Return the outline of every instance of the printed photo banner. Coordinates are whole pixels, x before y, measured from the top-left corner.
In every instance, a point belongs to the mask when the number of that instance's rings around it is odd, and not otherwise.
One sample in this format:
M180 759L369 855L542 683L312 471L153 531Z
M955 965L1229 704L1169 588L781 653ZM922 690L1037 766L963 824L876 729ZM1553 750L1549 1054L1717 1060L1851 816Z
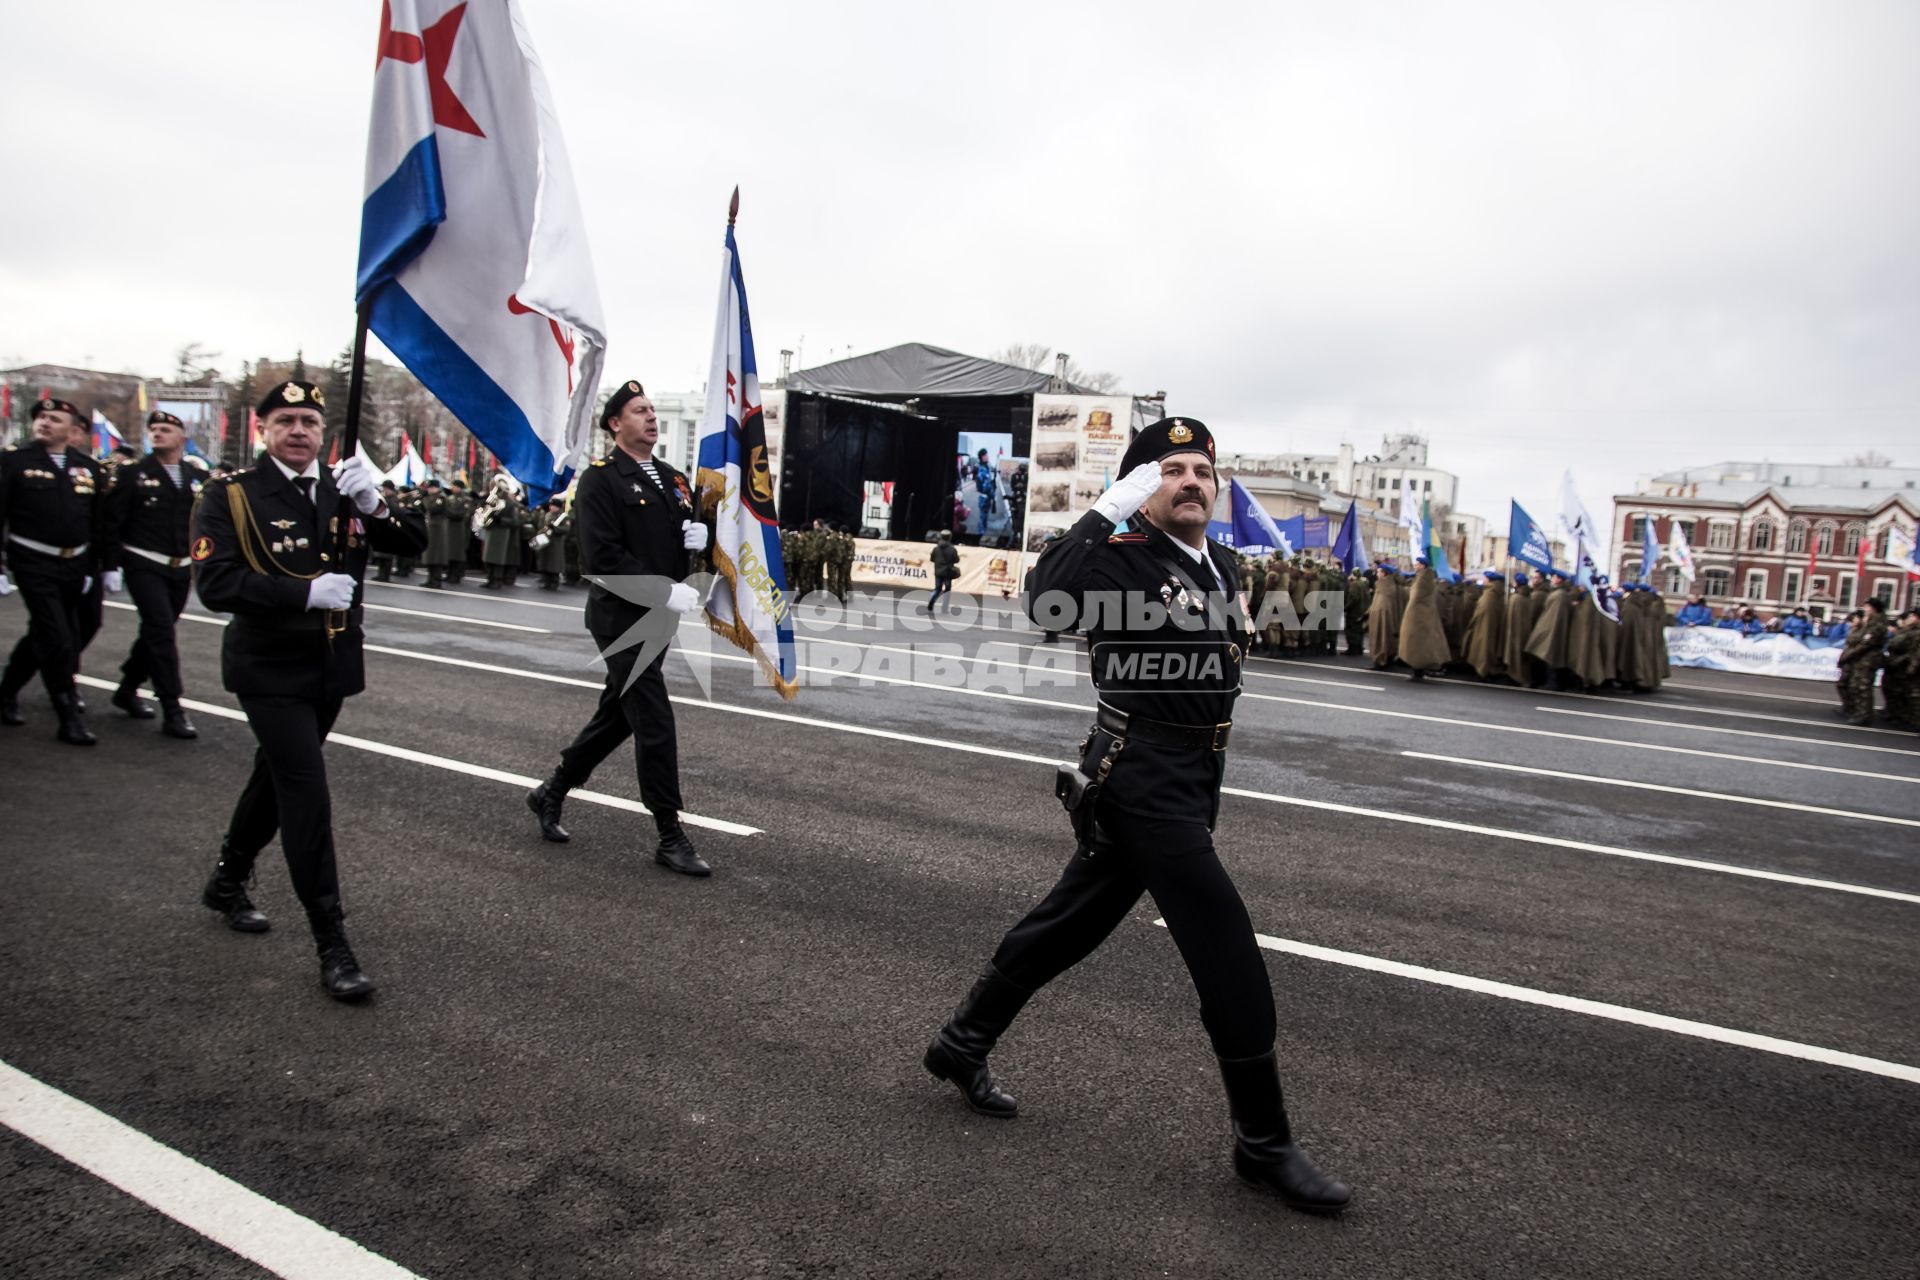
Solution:
M930 591L935 586L931 561L932 543L857 538L851 576L855 586L881 586ZM964 594L997 597L1019 591L1020 556L1014 550L959 546L959 574L951 590Z

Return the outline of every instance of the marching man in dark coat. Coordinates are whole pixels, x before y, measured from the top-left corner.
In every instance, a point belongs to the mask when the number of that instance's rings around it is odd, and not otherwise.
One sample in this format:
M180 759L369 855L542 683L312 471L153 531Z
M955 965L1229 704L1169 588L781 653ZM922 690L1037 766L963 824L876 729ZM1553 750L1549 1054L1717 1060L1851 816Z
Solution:
M1047 545L1030 576L1029 615L1045 629L1072 613L1086 628L1099 704L1077 769L1061 769L1055 788L1072 816L1078 846L1053 890L1004 937L986 969L924 1054L930 1073L955 1085L973 1111L1011 1119L1019 1108L988 1072L987 1056L1032 994L1091 953L1130 912L1144 891L1152 895L1199 993L1202 1021L1219 1061L1231 1113L1234 1167L1242 1178L1300 1209L1337 1213L1349 1201L1349 1188L1316 1169L1292 1138L1275 1057L1276 1016L1269 976L1246 909L1213 844L1233 704L1239 693L1249 624L1235 603L1237 581L1231 553L1204 535L1217 494L1212 436L1196 419L1173 418L1145 428L1127 448L1119 481L1064 536Z
M222 640L222 685L236 696L258 743L251 775L241 793L203 902L240 932L264 932L269 926L244 889L258 854L278 833L296 892L317 944L323 988L338 1000L356 1000L373 992L345 937L323 745L346 698L365 689L360 601L369 554L415 557L428 543L422 515L387 508L364 461L352 456L326 473L317 460L325 428L321 390L310 383L291 381L274 386L258 407L266 452L253 468L207 486L197 512L191 555L203 604L233 615Z

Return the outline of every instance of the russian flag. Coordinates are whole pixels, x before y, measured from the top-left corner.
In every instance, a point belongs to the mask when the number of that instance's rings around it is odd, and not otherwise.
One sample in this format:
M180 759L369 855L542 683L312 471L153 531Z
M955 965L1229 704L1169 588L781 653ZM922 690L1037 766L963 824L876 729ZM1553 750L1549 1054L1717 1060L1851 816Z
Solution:
M92 411L92 429L95 457L104 457L116 446L123 443L123 437L99 409Z
M780 540L780 531L767 457L761 397L744 283L733 227L739 196L734 190L724 244L718 308L706 402L698 437L697 474L702 512L716 517L711 553L718 579L705 607L709 628L755 657L767 679L784 698L793 699L798 688L794 627Z
M369 308L369 328L525 486L535 502L566 487L590 436L606 339L601 305L575 186L548 86L514 0L383 0L369 139L356 297Z

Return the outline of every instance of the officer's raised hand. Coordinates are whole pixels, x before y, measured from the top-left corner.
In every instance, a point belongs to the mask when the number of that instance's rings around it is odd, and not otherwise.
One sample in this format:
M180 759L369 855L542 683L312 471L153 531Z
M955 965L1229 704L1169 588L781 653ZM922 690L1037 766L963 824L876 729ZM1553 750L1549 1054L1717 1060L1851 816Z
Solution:
M683 548L692 552L701 552L707 548L709 541L709 531L703 523L689 519L683 521L682 527L683 541Z
M1161 486L1162 478L1160 461L1137 464L1094 503L1094 509L1116 524L1136 513Z
M307 605L308 610L345 610L351 606L355 585L352 575L340 573L324 573L310 581Z
M333 473L335 485L341 495L352 501L362 515L371 515L379 509L382 499L372 475L364 460L356 455L334 465Z

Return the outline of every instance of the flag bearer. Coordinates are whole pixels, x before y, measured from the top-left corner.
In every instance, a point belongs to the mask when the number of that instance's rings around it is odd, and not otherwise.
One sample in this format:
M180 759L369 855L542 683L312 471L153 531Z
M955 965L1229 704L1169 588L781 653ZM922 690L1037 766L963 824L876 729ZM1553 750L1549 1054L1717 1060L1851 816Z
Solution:
M1032 572L1029 609L1039 615L1071 600L1083 615L1096 595L1117 599L1119 609L1086 620L1099 707L1077 770L1061 770L1056 789L1072 815L1077 847L1054 889L1004 937L987 967L929 1047L923 1061L929 1072L955 1085L973 1111L992 1117L1013 1118L1018 1105L990 1076L987 1056L1032 994L1093 951L1147 892L1153 896L1194 982L1229 1104L1235 1169L1243 1179L1306 1211L1337 1212L1349 1202L1349 1188L1317 1170L1293 1139L1275 1059L1276 1016L1270 980L1246 909L1213 844L1233 704L1240 691L1247 622L1235 609L1231 554L1205 536L1217 493L1213 439L1202 422L1175 417L1146 428L1128 445L1119 480L1063 537L1049 544ZM1132 521L1127 534L1113 533L1120 520Z
M252 469L206 487L198 509L191 551L200 596L206 607L233 615L222 642L222 682L237 698L258 743L252 773L241 793L203 902L240 932L265 932L269 922L249 901L245 886L258 854L278 833L297 896L305 910L319 955L322 985L335 999L356 1000L371 993L375 984L362 972L344 934L323 744L346 698L365 688L360 596L370 554L415 556L428 542L422 516L388 508L363 460L351 456L326 474L317 458L325 427L321 390L310 382L290 381L275 385L258 407L266 449Z
M580 472L573 508L585 574L596 580L589 590L585 621L607 667L606 681L596 712L561 755L554 773L525 797L546 840L565 843L570 837L560 822L566 791L584 784L595 768L627 738L632 737L641 796L654 818L658 835L655 861L681 874L706 877L712 870L696 851L682 828L675 724L663 674L667 648L664 642L639 671L640 634L669 641L681 616L702 607L701 594L685 582L692 553L706 549L710 533L696 517L688 478L653 453L659 434L654 408L637 381L627 381L613 393L602 412L601 425L613 436L615 449Z

